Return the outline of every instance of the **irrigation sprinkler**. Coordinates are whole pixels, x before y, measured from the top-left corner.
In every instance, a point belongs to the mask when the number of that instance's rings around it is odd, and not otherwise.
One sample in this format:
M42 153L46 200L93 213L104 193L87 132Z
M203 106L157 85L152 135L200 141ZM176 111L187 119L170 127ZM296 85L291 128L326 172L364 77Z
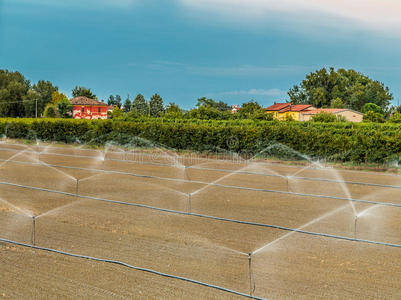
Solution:
M192 195L190 192L188 195L188 213L191 213L192 211Z
M354 239L357 239L357 229L358 215L356 215L354 221Z
M289 178L290 177L286 176L286 182L287 188L287 192L289 192Z
M188 171L187 170L191 167L186 165L184 167L184 173L186 180L191 181L190 177L188 175Z
M250 290L250 294L252 297L254 293L256 288L255 284L254 279L252 268L252 253L248 253L249 269L249 276Z
M36 227L35 229L36 225L36 216L32 216L32 226L31 239L31 243L34 247L35 245L35 231Z
M79 180L80 179L76 178L76 192L75 190L76 197L78 197L79 187Z

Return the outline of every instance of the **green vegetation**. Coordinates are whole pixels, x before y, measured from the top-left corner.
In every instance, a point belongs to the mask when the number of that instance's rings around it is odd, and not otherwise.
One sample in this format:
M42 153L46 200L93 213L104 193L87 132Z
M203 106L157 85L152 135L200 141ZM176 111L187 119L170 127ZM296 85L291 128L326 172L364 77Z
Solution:
M300 85L295 85L288 93L293 104L310 104L318 108L327 107L337 108L339 106L343 106L357 111L361 111L363 106L367 103L373 103L380 107L384 110L387 109L393 97L388 88L382 82L375 81L364 75L354 70L350 70L340 69L336 71L333 67L328 71L325 67L306 76Z
M388 123L384 124L366 123L355 124L342 122L329 123L309 122L289 122L246 120L231 120L227 121L182 119L171 120L163 118L139 118L134 122L99 120L94 121L66 119L0 119L0 133L10 138L36 138L47 141L57 141L70 143L77 140L90 144L102 144L111 141L124 145L150 146L143 141L149 140L156 144L180 150L207 151L215 151L223 149L250 156L261 151L268 156L278 156L282 158L299 159L299 154L295 150L314 158L322 158L332 161L338 161L360 163L386 163L394 160L398 161L401 154L401 125ZM238 143L230 143L233 137Z

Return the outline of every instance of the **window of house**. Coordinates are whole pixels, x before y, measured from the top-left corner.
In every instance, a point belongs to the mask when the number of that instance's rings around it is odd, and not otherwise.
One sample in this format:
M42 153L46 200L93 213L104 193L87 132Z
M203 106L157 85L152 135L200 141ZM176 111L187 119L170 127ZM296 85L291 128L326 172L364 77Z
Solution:
M101 108L99 106L98 111L98 113L101 113Z
M81 112L84 113L84 107L82 107Z

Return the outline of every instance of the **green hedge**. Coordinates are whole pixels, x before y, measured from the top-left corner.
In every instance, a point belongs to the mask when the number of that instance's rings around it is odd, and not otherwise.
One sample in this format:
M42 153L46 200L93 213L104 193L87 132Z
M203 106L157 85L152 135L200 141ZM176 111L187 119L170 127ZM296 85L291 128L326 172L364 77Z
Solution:
M250 156L260 153L294 159L300 158L304 155L314 158L362 163L366 162L385 163L394 160L398 161L401 154L401 125L396 124L352 123L333 123L258 121L242 120L222 121L182 120L144 119L133 122L102 120L44 119L0 119L0 134L9 138L28 139L36 139L44 141L55 141L69 143L76 142L101 145L111 141L123 145L135 145L140 146L159 145L180 150L211 151L232 151Z

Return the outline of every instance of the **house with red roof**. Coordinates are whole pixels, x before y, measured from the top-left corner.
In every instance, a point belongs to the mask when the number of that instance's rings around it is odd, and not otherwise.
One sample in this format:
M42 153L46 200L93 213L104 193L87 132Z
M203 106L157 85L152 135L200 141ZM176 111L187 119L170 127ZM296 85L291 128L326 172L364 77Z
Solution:
M73 119L107 119L107 104L96 100L81 96L74 98L70 100L73 106Z
M295 105L291 103L275 103L275 104L265 109L267 113L271 113L275 119L281 120L285 120L292 119L297 121L301 121L301 113L317 109L312 106L313 105L305 104L301 104Z

